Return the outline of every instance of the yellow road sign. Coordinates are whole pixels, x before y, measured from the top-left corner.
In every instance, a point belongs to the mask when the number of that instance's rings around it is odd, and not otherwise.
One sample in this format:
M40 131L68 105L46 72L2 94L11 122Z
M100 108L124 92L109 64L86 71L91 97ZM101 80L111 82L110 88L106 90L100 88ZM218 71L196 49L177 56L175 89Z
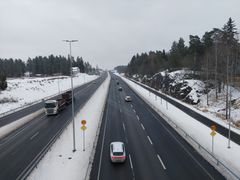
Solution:
M87 128L87 127L83 125L82 127L81 125L81 128L84 132Z
M211 125L211 127L210 127L212 131L216 131L216 125Z
M215 130L214 132L213 130L210 134L211 136L215 136L216 134Z
M86 123L86 120L82 120L81 123L83 125L87 124Z

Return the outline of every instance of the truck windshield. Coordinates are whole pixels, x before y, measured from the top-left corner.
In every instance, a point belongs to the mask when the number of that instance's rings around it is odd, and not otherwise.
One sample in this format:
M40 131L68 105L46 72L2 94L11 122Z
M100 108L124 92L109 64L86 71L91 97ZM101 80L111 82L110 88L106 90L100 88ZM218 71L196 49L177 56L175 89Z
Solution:
M54 103L45 103L45 108L55 108L56 106L56 104Z

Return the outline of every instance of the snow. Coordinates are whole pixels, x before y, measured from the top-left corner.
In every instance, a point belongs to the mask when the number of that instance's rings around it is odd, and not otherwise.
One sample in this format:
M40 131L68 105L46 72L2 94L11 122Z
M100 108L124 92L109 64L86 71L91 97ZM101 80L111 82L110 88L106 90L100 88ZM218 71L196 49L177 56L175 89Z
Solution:
M45 111L42 109L41 109L37 111L24 117L2 127L0 127L0 138L4 137L5 136L14 130L22 126L28 122L32 120L39 115Z
M221 119L226 122L227 122L225 119L225 113L226 101L225 103L226 95L226 88L222 90L222 93L219 93L218 96L218 100L216 100L215 95L215 89L212 89L209 93L209 106L207 106L206 95L201 96L201 100L197 107L200 110L205 110L209 114L216 115L214 116L219 118L217 119ZM229 93L230 91L232 95L231 100L236 100L235 105L234 104L231 108L231 120L234 122L240 121L240 91L237 89L233 87L230 87Z
M6 115L8 113L14 111L32 104L33 103L39 102L43 99L56 95L60 92L64 91L70 88L71 84L70 77L66 76L55 76L53 77L47 77L29 78L25 78L7 79L8 87L5 91L0 91L0 116ZM74 77L73 80L74 88L85 83L93 80L97 78L98 76L80 73Z
M206 117L211 119L217 123L227 128L229 121L225 119L226 95L226 91L227 93L226 87L222 89L222 93L218 93L218 99L216 99L215 92L216 91L213 87L208 94L209 98L209 102L207 106L207 94L203 93L206 89L206 86L204 82L200 80L192 79L187 78L194 73L190 70L185 69L183 70L179 70L171 72L165 71L161 71L153 76L160 74L164 77L167 73L170 77L174 79L173 85L184 82L185 86L181 88L182 90L188 86L192 88L187 97L191 99L196 103L199 101L198 105L192 105L177 99L171 97L171 96L164 94L164 95L169 97L195 111ZM234 104L231 108L231 125L234 132L240 134L240 89L230 86L229 89L229 94L231 91L231 100L235 100ZM143 85L156 91L156 90L142 83L141 84ZM163 93L160 89L158 92ZM237 122L239 125L237 126Z
M164 117L166 121L172 125L173 123L178 127L178 131L183 130L185 135L181 135L185 138L193 145L193 147L205 157L207 157L207 160L223 173L226 177L230 179L235 179L230 175L226 171L226 169L221 166L217 166L213 160L209 158L209 154L205 151L203 149L199 149L197 145L193 143L192 139L186 138L186 134L197 142L209 152L213 151L212 150L212 135L210 137L211 129L188 115L169 103L167 103L162 98L162 104L160 98L156 99L154 95L147 90L143 88L135 83L123 77L121 77L129 86L133 88L135 92L136 92L148 103L162 116ZM214 151L213 155L222 162L236 174L240 177L240 146L232 141L231 144L231 148L227 148L228 144L228 139L221 135L217 133L217 134L214 138ZM180 102L179 100L176 101Z
M50 180L54 179L61 180L80 180L84 179L89 172L90 167L89 165L89 161L94 155L93 145L96 142L97 132L99 130L101 121L101 117L103 114L104 107L108 92L110 81L110 75L108 77L102 85L101 85L90 99L75 117L76 137L76 147L77 151L73 153L72 150L72 124L69 125L60 137L53 146L49 152L45 155L43 159L39 164L37 168L32 172L28 179L31 180ZM85 132L86 141L86 148L83 152L83 133L81 129L81 122L84 118L87 122L87 128Z

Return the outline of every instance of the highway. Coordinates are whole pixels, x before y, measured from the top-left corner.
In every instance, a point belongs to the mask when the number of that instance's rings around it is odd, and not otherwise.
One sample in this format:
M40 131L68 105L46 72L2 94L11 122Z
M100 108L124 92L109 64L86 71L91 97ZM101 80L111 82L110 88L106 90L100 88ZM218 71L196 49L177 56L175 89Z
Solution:
M41 154L48 144L56 135L62 129L71 121L71 104L58 114L59 115L53 116L47 116L43 113L22 127L0 140L0 180L9 180L22 179L23 175L29 170L31 164L35 161L39 154ZM75 97L75 112L78 112L81 108L87 101L101 84L107 76L106 74L94 81L97 83L95 84L91 82L86 84L81 87L75 89L74 93ZM28 114L32 113L31 107L27 108L27 109L20 112L27 114L28 109L30 109Z
M35 112L42 108L43 106L42 102L38 102L40 103L37 103L27 107L15 112L5 116L1 117L0 118L0 127L4 126L23 117ZM78 92L90 85L93 82L89 82L87 83L82 85L74 89L74 92ZM56 99L59 97L57 96L53 97L50 99Z
M117 76L112 75L108 97L97 146L93 164L90 176L90 180L150 180L169 179L173 180L180 179L188 180L226 179L205 160L179 135L169 125L136 94ZM111 164L110 159L109 144L114 141L123 141L126 147L127 157L126 162L122 164ZM132 98L132 102L125 102L124 97L129 94ZM124 91L118 91L118 86L122 87ZM121 85L116 85L118 80Z
M132 82L136 83L142 87L146 89L152 93L162 98L170 103L184 112L198 121L207 126L210 128L213 123L216 127L216 131L220 134L227 138L228 138L229 133L229 129L208 118L180 103L155 90L152 89L152 88L145 86L142 84L136 81L134 81L130 79ZM237 133L231 130L230 136L232 141L239 145L240 145L240 135Z

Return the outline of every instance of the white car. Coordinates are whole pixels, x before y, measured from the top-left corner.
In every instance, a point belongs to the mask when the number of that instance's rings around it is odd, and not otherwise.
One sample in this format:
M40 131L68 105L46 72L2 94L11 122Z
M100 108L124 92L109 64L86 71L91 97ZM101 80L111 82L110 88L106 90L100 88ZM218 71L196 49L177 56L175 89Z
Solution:
M126 102L131 102L132 101L131 96L126 96L125 99Z
M116 163L121 163L125 162L126 158L126 156L125 147L123 142L112 142L110 145L110 156L111 162Z

